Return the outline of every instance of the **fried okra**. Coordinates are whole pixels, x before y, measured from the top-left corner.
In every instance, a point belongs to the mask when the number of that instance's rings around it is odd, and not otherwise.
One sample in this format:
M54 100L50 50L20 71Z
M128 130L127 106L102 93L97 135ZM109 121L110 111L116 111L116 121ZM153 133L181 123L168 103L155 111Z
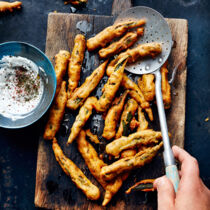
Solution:
M104 59L117 54L124 50L128 49L130 47L134 44L135 44L138 39L138 37L143 35L144 31L144 28L139 28L135 31L129 32L124 35L119 41L114 42L107 47L100 50L99 51L99 56Z
M168 76L167 63L166 63L162 66L161 71L161 78L162 76L161 83L162 95L164 104L164 108L167 109L169 109L171 106L171 89L170 85L168 81Z
M144 74L146 75L142 75L142 77L138 79L138 85L142 92L144 96L147 101L153 101L155 96L155 85L154 78L155 78L153 74Z
M100 175L102 166L103 167L108 165L107 164L103 162L104 161L100 159L96 151L92 145L86 140L85 136L85 132L82 130L79 135L77 139L77 146L79 151L83 158L91 173L94 177L101 185L105 190L104 200L102 204L104 206L105 206L110 202L112 198L118 191L122 185L125 177L124 176L120 176L118 177L114 180L110 182L105 181Z
M73 142L73 141L78 135L91 115L94 107L98 102L96 97L89 97L85 102L83 106L81 107L79 112L77 116L73 125L72 124L71 132L69 136L67 144L69 144Z
M106 28L95 36L87 40L87 47L89 51L95 50L96 49L100 47L105 47L107 43L109 43L115 38L122 36L127 30L144 25L146 23L145 19L141 19L137 21L131 21L125 22L110 26Z
M104 166L101 170L101 176L104 177L105 180L111 180L117 176L125 172L131 171L133 169L141 167L148 163L152 161L152 160L156 155L159 149L162 147L163 143L164 142L160 142L159 144L153 147L150 147L146 149L143 151L139 152L133 157L131 157L123 158L111 164L112 165Z
M68 78L69 76L68 83L68 98L70 98L73 91L77 88L80 78L80 74L83 61L84 57L84 54L86 46L85 36L81 34L77 34L74 40L74 46L70 60L69 66L68 69Z
M114 70L113 72L108 79L107 83L104 86L102 90L103 94L102 95L98 101L98 104L99 106L97 111L104 112L108 109L114 98L116 93L118 90L123 77L123 74L125 66L127 62L127 56L122 58L117 62L117 63L114 68Z
M132 119L135 114L136 110L137 110L138 106L137 102L133 99L131 99L133 98L129 99L125 106L125 107L122 114L120 124L117 132L115 138L117 139L121 137L122 136L127 136L128 134L129 129L130 125L130 123Z
M105 119L105 123L103 132L102 136L106 139L109 140L115 137L117 124L120 118L121 112L122 112L126 97L128 93L128 91L125 91L121 96L115 99L113 103L111 108L109 110L107 114Z
M138 117L139 125L137 129L137 132L142 131L148 129L148 121L146 119L141 107L139 105L138 110Z
M88 129L84 132L86 132L86 134L93 143L97 144L101 143L100 142L97 135L95 135L89 130L91 129Z
M55 55L55 69L57 84L55 96L59 93L62 81L64 76L66 72L70 57L70 53L68 51L64 50L60 50L58 54Z
M0 1L0 12L7 12L5 11L13 12L14 9L21 9L22 4L23 3L19 1L11 2Z
M106 71L107 75L110 75L113 70L114 65L118 62L119 59L127 55L128 56L128 63L133 63L140 59L147 57L154 57L161 53L162 49L161 45L160 43L152 42L150 43L141 44L134 48L128 50L118 55L118 57L111 61L109 65L108 66Z
M84 83L72 93L71 97L68 99L67 103L67 107L73 110L75 110L84 103L84 102L90 94L96 87L102 78L105 72L105 69L108 61L106 61L103 63L97 68L93 71L91 75L87 77Z
M82 190L85 195L86 195L88 199L93 200L98 200L100 196L100 192L99 188L92 183L84 174L76 165L75 163L65 156L62 150L58 144L56 138L55 139L54 137L52 146L54 153L55 157L57 161L63 170L71 179L78 188Z
M159 139L162 137L161 132L159 132L151 130L148 129L148 130L141 131L131 134L127 137L124 136L118 139L117 139L106 145L106 153L115 157L119 157L119 154L124 150L136 148L142 145L148 145L152 143L158 143Z
M67 100L66 86L66 82L64 80L61 84L61 86L60 90L58 94L55 98L53 102L53 104L50 110L48 122L47 122L44 133L44 139L49 140L53 139L58 131L60 127L60 124L64 114Z

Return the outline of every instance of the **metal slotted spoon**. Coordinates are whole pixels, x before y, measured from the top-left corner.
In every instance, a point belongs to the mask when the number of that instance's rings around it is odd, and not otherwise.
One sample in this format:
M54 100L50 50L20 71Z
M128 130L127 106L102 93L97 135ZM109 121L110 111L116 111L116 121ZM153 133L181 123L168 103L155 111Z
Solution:
M171 180L174 186L175 192L177 192L179 181L179 177L177 168L173 154L171 149L167 126L166 119L162 97L161 86L161 78L160 69L167 59L170 53L172 45L172 38L170 29L167 23L161 14L154 10L148 7L138 6L139 7L134 7L127 10L123 12L119 15L115 21L115 23L118 23L131 20L137 20L142 18L146 18L146 23L144 36L139 39L136 45L144 43L157 42L161 43L162 47L162 53L156 57L152 59L153 58L147 58L141 61L134 64L128 65L126 66L126 70L132 73L137 74L145 74L152 73L155 75L156 81L155 79L156 98L158 110L160 124L162 135L164 147L164 151L163 153L166 172L166 176Z

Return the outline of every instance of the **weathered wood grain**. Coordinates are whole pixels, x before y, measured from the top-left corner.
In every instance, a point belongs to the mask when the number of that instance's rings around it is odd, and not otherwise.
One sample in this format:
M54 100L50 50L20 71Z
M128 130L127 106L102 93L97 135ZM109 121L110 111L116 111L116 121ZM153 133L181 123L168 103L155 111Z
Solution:
M50 141L44 141L41 134L38 151L36 182L35 203L36 206L51 209L105 209L101 207L102 198L96 202L88 201L81 191L77 189L70 179L63 173L61 168L57 163L54 157ZM184 147L185 106L186 86L186 77L187 73L186 64L188 32L186 20L176 19L167 19L170 26L175 44L170 57L169 62L172 70L180 61L182 62L174 81L172 98L173 103L171 109L167 111L167 118L169 130L172 134L172 143ZM72 14L57 14L49 14L48 21L48 27L46 45L46 53L52 62L55 54L61 49L72 51L74 36L81 31L76 30L76 25L79 21L84 20L93 25L91 29L85 36L89 37L112 23L113 17L103 16L80 15ZM156 200L154 195L146 203L145 194L140 192L128 196L123 192L133 184L135 179L138 180L146 178L154 178L164 174L164 167L161 153L151 163L141 169L134 171L128 179L124 183L121 189L106 209L156 209ZM77 113L73 113L67 110L63 122L57 137L59 143L67 156L73 160L84 172L91 180L99 186L89 172L82 158L77 150L75 142L67 148L66 143L71 126ZM98 65L98 56L93 53L86 52L81 81L84 81L85 77ZM158 118L155 112L155 121L152 125L158 129ZM69 127L66 132L65 126Z
M114 15L114 16L119 14L123 11L131 7L132 5L132 0L128 0L124 1L120 0L115 0L113 1L112 10L112 15Z

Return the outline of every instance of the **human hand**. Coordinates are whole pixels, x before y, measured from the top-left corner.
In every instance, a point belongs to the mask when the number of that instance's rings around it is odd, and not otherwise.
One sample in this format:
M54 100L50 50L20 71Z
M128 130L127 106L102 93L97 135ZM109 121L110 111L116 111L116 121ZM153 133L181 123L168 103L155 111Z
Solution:
M158 194L158 210L210 210L210 190L206 187L202 181L199 176L199 168L197 160L184 150L177 146L173 146L172 148L175 158L181 162L181 170L179 173L180 177L180 181L177 193L175 193L172 182L165 176L159 178L154 181L154 186L157 190Z

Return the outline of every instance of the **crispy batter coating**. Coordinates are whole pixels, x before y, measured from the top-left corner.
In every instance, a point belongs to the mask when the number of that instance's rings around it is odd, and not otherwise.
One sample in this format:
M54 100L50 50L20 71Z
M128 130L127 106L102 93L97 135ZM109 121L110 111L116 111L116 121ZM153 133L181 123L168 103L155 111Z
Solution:
M164 104L164 108L167 109L169 109L171 106L171 89L170 85L168 81L168 76L167 63L166 63L162 66L161 71L161 76L162 78L161 83L162 95Z
M64 114L67 100L66 86L66 82L64 80L61 84L61 86L60 90L58 94L54 100L53 104L50 110L48 122L47 122L44 133L44 139L49 140L53 139L55 136L60 127L60 124Z
M96 87L102 78L105 72L105 69L108 61L106 61L103 63L97 68L93 71L91 75L87 77L84 83L72 93L71 97L68 99L67 103L67 107L73 110L75 110L84 103L84 102L90 94Z
M66 72L67 66L69 62L70 57L70 53L68 51L64 50L60 50L58 54L55 55L55 69L57 84L55 96L59 93L62 81L64 76Z
M155 191L154 186L153 188L153 184L155 180L156 179L144 179L146 180L142 180L136 183L126 191L126 194L129 194L134 191L145 191L143 192Z
M147 101L153 101L155 96L155 87L154 78L155 78L153 74L144 74L146 75L142 75L142 77L138 79L138 85L142 92L144 96Z
M134 149L130 149L122 151L120 158L121 156L121 160L122 158L131 157L136 155L136 150Z
M98 104L99 106L97 111L104 112L108 109L111 103L114 98L116 93L118 90L123 77L123 74L125 66L127 62L127 57L122 57L115 66L114 68L114 72L112 73L108 79L107 83L104 85L103 90L102 88L103 93L98 102Z
M115 99L113 103L111 108L109 110L107 114L105 119L105 123L103 132L102 136L106 139L109 140L115 137L117 124L120 118L121 112L122 112L126 97L128 93L128 91L125 91L120 97Z
M141 167L148 163L152 161L152 160L156 155L159 149L162 147L163 143L162 141L161 143L153 147L145 149L144 151L138 153L133 157L129 157L121 159L111 164L112 165L105 166L101 169L101 173L102 177L104 177L105 180L111 180L117 176L125 172L131 171L133 169Z
M135 44L138 39L138 37L143 35L144 31L144 28L139 28L135 31L129 32L124 35L119 41L114 42L107 47L100 50L99 51L99 56L104 59L117 54L124 50L128 49L130 47L134 44Z
M135 117L133 117L130 123L130 128L132 132L135 128L139 127L139 121L137 121Z
M120 152L127 149L132 149L140 146L141 145L147 145L153 143L158 143L158 139L159 139L162 137L161 132L159 132L151 130L145 130L143 131L137 132L132 134L127 137L124 136L118 139L117 139L106 145L106 153L110 155L112 155L116 157L119 157Z
M97 186L94 185L84 174L76 165L75 163L65 156L62 150L58 144L56 138L54 138L53 141L52 147L57 161L63 170L71 179L79 189L81 189L88 199L93 200L98 200L100 196L100 192Z
M6 11L13 12L14 9L20 9L22 4L23 3L19 1L11 2L0 1L0 12L4 12Z
M86 46L85 36L81 34L77 34L74 40L74 46L70 60L70 61L68 69L68 78L69 76L68 83L68 98L70 98L73 91L77 88L79 80L80 80L80 75L82 64L84 58L84 54Z
M87 3L89 1L87 0L68 0L63 3L65 4L69 4L70 3L75 6L80 6Z
M120 176L118 177L114 180L110 182L106 182L100 175L102 166L103 167L108 165L107 164L103 162L104 161L100 159L96 151L92 145L86 140L84 131L81 131L78 138L77 139L77 143L78 149L83 158L84 158L85 162L89 169L91 173L95 178L102 186L105 190L104 200L102 204L104 206L105 206L110 202L112 198L118 191L122 185L123 184L124 176Z
M141 44L136 47L132 49L128 49L128 50L120 54L119 55L118 57L111 61L107 68L106 72L108 76L113 72L113 66L117 63L119 59L127 55L128 57L129 55L128 62L129 63L133 63L140 59L147 57L154 57L161 53L162 49L162 48L160 43L153 42L149 43Z
M129 130L130 124L130 123L132 119L135 114L136 110L137 110L138 106L137 102L133 99L131 99L133 98L129 99L125 106L125 107L122 114L120 124L117 132L115 138L117 139L121 137L122 136L127 136Z
M99 144L100 142L97 135L95 135L89 130L91 129L88 129L85 131L87 136L88 136L90 140L96 144Z
M137 101L142 108L144 108L148 115L150 120L152 121L154 120L152 111L151 107L144 107L149 104L145 99L143 96L142 92L140 90L137 86L133 86L133 88L137 88L132 90L132 88L130 92L129 90L129 95ZM143 98L145 102L142 103L142 102ZM134 82L130 80L132 82L134 83L132 84L136 84Z
M81 107L79 112L77 116L73 125L72 124L71 132L69 136L67 144L69 144L73 142L73 141L78 135L91 115L94 107L98 102L96 97L89 97L85 102L83 106Z
M142 131L148 129L148 125L149 125L148 121L146 119L141 107L139 105L138 110L138 117L139 125L137 129L137 132Z
M137 21L130 21L110 26L106 28L95 36L87 40L87 47L89 51L91 51L97 49L97 48L106 46L107 43L111 42L114 38L119 37L125 33L128 30L132 28L139 27L145 24L146 23L145 19L141 19Z

